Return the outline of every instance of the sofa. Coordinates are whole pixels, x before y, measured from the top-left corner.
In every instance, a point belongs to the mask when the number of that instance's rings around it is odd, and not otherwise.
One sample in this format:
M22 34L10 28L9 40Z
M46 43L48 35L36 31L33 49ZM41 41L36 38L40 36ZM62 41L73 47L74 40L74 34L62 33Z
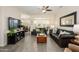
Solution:
M31 30L31 35L35 35L35 36L40 33L43 33L47 35L47 29L45 28L36 28L35 30L34 28L32 32Z
M31 30L31 35L35 35L36 37L37 33L37 32L34 28L32 32Z
M70 31L62 29L57 29L56 33L51 32L50 35L51 38L62 48L67 47L69 42L70 42L70 39L74 39L75 33L74 35L73 31ZM69 33L70 34L60 34L61 31Z

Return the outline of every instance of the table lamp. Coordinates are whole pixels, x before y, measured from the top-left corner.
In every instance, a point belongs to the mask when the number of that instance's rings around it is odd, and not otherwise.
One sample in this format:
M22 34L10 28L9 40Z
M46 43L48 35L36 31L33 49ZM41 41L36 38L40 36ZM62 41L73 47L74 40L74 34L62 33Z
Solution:
M79 24L75 24L77 25L74 25L73 30L74 33L79 35Z
M73 30L73 32L78 35L75 36L76 40L79 40L79 24L75 24L77 25L74 25Z

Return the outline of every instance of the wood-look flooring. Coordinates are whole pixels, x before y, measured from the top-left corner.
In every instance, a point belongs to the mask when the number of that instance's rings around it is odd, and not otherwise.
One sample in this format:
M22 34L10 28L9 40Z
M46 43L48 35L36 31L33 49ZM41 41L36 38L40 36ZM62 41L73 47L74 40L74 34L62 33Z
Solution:
M25 38L13 45L8 45L5 47L0 47L0 52L63 52L64 50L64 48L60 48L53 39L51 39L49 35L47 38L47 43L37 43L36 39L37 38L29 33L26 33L26 34Z

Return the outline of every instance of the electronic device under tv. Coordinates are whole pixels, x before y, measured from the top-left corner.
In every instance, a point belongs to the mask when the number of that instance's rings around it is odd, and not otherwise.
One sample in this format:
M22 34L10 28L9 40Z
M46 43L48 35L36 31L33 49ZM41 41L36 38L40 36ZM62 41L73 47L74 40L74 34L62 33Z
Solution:
M12 29L19 28L20 24L21 26L21 21L18 19L12 17L8 17L8 24L9 30Z

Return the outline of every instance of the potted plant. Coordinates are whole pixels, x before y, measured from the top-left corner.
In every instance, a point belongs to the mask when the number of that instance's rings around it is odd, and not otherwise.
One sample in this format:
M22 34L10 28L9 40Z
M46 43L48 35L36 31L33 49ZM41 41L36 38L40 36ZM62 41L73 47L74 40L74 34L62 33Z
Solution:
M14 44L16 40L16 32L14 28L13 28L9 30L7 34L8 44Z

